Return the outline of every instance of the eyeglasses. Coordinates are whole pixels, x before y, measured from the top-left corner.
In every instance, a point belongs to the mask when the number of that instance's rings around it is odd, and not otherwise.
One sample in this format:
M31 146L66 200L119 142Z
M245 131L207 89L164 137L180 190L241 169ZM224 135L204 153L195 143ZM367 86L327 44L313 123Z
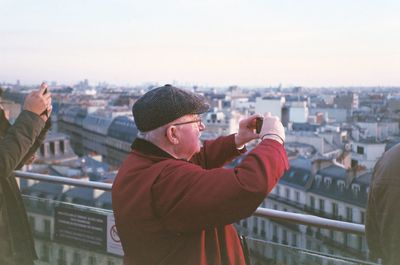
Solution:
M202 124L202 120L203 119L199 118L198 119L190 121L178 123L172 124L174 126L189 124L194 123L198 123L196 124L200 127Z

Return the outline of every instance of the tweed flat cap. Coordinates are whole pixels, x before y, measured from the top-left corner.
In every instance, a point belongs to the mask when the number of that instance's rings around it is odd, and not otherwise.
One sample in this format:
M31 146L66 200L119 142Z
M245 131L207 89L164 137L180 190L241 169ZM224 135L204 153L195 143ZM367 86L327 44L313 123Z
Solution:
M205 112L210 108L203 97L194 93L174 87L168 84L167 85L150 90L135 102L132 108L132 112L137 128L142 132L150 131L166 124L188 114L200 114Z

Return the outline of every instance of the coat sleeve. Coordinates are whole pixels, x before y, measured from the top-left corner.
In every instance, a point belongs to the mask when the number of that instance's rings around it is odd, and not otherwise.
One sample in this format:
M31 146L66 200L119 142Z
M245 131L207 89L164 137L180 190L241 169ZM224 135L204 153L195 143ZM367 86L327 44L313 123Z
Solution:
M29 150L42 129L44 127L45 123L39 116L31 112L23 110L15 122L14 125L9 128L4 138L0 142L0 165L2 172L1 177L5 177L9 176L12 172L18 165Z
M30 160L32 156L36 153L37 150L41 145L45 139L46 135L48 131L51 127L51 119L49 118L46 122L44 128L43 128L32 146L16 168L16 169L20 169L21 168L25 165L26 161Z
M218 168L207 170L193 164L182 161L174 161L166 165L157 181L153 186L152 190L155 212L164 223L167 229L176 232L187 232L216 226L229 224L248 216L254 212L288 167L287 156L282 145L272 140L264 140L246 156L238 166L232 169Z
M227 136L222 136L214 140L205 141L203 146L200 152L195 155L191 160L192 163L199 165L204 168L207 169L217 168L222 166L231 161L236 157L248 151L245 148L239 151L236 147L234 139L234 134Z

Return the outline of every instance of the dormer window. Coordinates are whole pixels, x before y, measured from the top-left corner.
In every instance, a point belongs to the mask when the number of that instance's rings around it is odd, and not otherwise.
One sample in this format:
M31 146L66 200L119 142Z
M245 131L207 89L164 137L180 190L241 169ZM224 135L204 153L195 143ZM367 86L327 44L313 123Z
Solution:
M360 185L356 184L352 184L352 191L355 196L359 196L358 195L360 191Z
M333 180L329 177L325 177L324 179L324 183L327 188L331 185L332 181Z
M337 182L338 188L341 192L343 191L345 186L345 182L341 180L340 180Z

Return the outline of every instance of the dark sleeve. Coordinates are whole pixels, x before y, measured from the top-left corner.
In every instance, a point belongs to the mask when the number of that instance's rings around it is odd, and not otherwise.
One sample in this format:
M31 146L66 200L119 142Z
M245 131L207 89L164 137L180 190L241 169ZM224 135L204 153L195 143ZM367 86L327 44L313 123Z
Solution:
M1 172L0 176L5 177L9 176L12 172L18 165L29 150L42 129L44 127L45 123L39 116L29 111L24 110L18 117L13 126L11 126L2 140L0 140L0 162Z
M282 145L272 140L264 140L246 156L240 164L233 169L219 168L207 170L193 164L182 161L172 161L164 168L152 189L155 212L165 224L166 228L172 231L186 232L221 225L229 224L248 216L253 213L283 174L288 168L287 156Z
M191 160L192 163L199 165L203 168L208 169L216 168L221 167L227 163L232 161L233 159L246 152L246 148L239 151L236 147L235 140L235 134L230 135L218 137L217 139L205 141L202 148L200 152L195 155Z
M373 172L373 177L369 192L366 216L366 236L371 258L382 258L385 264L397 264L400 259L400 171L400 164L397 162L399 155L398 151L385 155L377 162Z
M51 119L49 118L46 122L44 127L37 138L36 139L34 143L22 160L18 166L15 168L18 169L22 168L29 159L34 155L37 150L41 145L45 139L46 135L48 131L51 127Z

